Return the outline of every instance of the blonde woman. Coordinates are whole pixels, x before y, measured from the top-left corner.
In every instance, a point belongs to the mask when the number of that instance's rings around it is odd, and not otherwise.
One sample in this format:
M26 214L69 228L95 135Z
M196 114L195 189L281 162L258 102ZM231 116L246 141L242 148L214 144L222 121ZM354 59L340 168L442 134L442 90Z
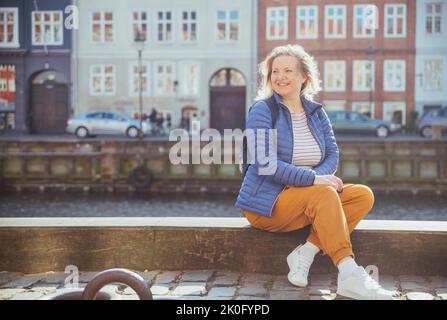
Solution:
M339 178L334 175L338 166L339 152L329 119L321 104L312 101L312 97L320 90L319 77L314 59L299 45L287 45L274 48L261 64L262 82L258 94L257 101L250 110L247 121L247 129L253 129L255 133L260 129L264 129L264 133L273 128L277 130L277 146L276 169L274 173L269 175L261 174L260 170L263 166L258 160L248 166L236 203L253 227L271 232L287 232L299 229L311 224L312 228L306 242L292 251L287 258L289 268L288 279L294 286L307 287L309 270L316 254L321 250L329 256L339 271L337 294L356 299L392 299L397 296L397 292L385 290L365 272L364 268L357 265L350 240L350 234L358 223L373 207L374 197L370 187L358 184L346 184Z

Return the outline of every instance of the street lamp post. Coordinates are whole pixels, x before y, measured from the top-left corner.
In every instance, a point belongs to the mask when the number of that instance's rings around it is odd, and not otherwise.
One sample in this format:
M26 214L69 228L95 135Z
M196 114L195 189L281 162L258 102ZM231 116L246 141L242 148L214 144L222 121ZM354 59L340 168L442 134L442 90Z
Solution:
M136 44L138 52L139 65L138 69L139 77L139 112L140 128L139 135L140 139L143 139L142 116L143 112L143 104L142 89L143 91L142 84L142 52L144 48L145 40L145 34L139 31L138 31L136 35L134 40Z

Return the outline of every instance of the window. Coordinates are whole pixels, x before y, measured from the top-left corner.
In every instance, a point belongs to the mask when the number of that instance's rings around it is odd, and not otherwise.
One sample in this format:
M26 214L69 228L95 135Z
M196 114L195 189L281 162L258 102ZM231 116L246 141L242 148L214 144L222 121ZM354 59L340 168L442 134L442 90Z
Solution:
M217 40L222 41L235 41L239 38L238 34L239 26L239 12L235 10L219 10L217 13Z
M129 81L130 79L129 88L129 96L138 96L140 91L139 65L138 61L130 64L129 69ZM142 62L141 77L142 90L142 94L146 96L150 94L150 67L148 63Z
M374 103L367 101L369 102L353 102L352 105L352 111L358 112L366 116L371 119L374 119L375 114L374 110L375 111Z
M406 4L386 4L385 7L385 22L384 33L385 31L384 37L406 37Z
M157 14L157 40L158 42L162 42L169 43L173 41L173 31L172 12L170 11L158 11Z
M188 11L183 11L182 14L182 23L181 38L183 42L193 42L197 41L197 12L192 10Z
M324 68L324 79L325 91L345 91L345 83L346 61L325 61Z
M406 107L404 102L384 102L383 115L383 120L388 121L392 123L401 125L405 125L406 121Z
M136 39L137 36L139 32L140 32L147 41L148 37L148 15L146 11L134 11L132 14L132 23L133 35L133 39Z
M15 112L16 106L16 70L15 65L9 64L0 64L0 112L4 112L9 111ZM6 122L7 115L5 115L5 120Z
M353 65L353 91L367 91L374 90L374 61L362 60L354 60Z
M18 8L0 8L0 47L19 47L18 19Z
M92 12L92 41L97 43L112 42L113 40L113 12Z
M353 38L371 38L375 36L375 29L376 25L375 24L378 18L378 13L374 5L354 5L353 12L354 10L353 29Z
M429 34L438 34L442 33L442 3L438 2L440 3L430 3L426 4L426 33Z
M169 96L174 95L175 91L174 85L175 73L175 67L173 63L167 62L157 62L155 65L155 91L156 95L163 96Z
M180 71L180 84L179 82L180 88L180 93L185 96L195 96L198 94L199 86L199 68L198 63L192 62L181 62L179 67Z
M297 23L296 27L296 31L297 39L318 39L318 6L297 6L296 13L297 17L296 18Z
M91 95L111 95L115 94L116 81L115 78L115 65L97 64L99 65L92 65L90 68L90 91Z
M63 45L63 16L62 11L32 11L32 45Z
M346 110L346 101L344 100L326 100L323 102L325 110L330 111L342 111Z
M288 7L271 7L267 8L266 31L266 40L271 40L288 39Z
M101 112L93 112L95 113L90 113L86 115L86 118L93 119L102 119L103 117L103 113Z
M384 91L405 91L405 80L406 75L405 71L406 67L405 60L384 60L384 80L383 78L384 85Z
M332 38L337 39L346 37L346 5L325 5L325 38Z
M442 78L443 62L440 58L435 60L424 60L424 89L428 91L442 91L442 83L443 81Z

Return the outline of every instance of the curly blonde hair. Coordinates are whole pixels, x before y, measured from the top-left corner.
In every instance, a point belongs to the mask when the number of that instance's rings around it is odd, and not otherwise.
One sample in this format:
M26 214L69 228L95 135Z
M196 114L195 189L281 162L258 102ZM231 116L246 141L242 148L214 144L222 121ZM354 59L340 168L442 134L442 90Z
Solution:
M271 82L272 65L275 58L279 56L292 56L297 58L298 66L306 77L307 78L302 87L299 95L311 100L321 89L318 69L314 58L306 52L302 46L298 45L289 45L275 47L259 65L259 71L261 75L261 82L257 92L256 100L268 99L273 93Z

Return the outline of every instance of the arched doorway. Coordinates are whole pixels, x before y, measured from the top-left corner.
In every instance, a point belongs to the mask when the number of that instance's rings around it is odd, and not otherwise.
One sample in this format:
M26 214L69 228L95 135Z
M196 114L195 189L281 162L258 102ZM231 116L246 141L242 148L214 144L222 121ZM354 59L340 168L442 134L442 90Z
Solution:
M32 78L31 87L31 106L30 110L31 128L31 133L61 133L65 132L66 122L68 115L68 85L67 80L64 75L52 70L47 70L39 73Z
M212 77L209 84L210 92L210 127L218 130L223 133L223 129L233 129L237 128L244 129L245 127L246 82L242 73L235 69L225 68L217 71Z

